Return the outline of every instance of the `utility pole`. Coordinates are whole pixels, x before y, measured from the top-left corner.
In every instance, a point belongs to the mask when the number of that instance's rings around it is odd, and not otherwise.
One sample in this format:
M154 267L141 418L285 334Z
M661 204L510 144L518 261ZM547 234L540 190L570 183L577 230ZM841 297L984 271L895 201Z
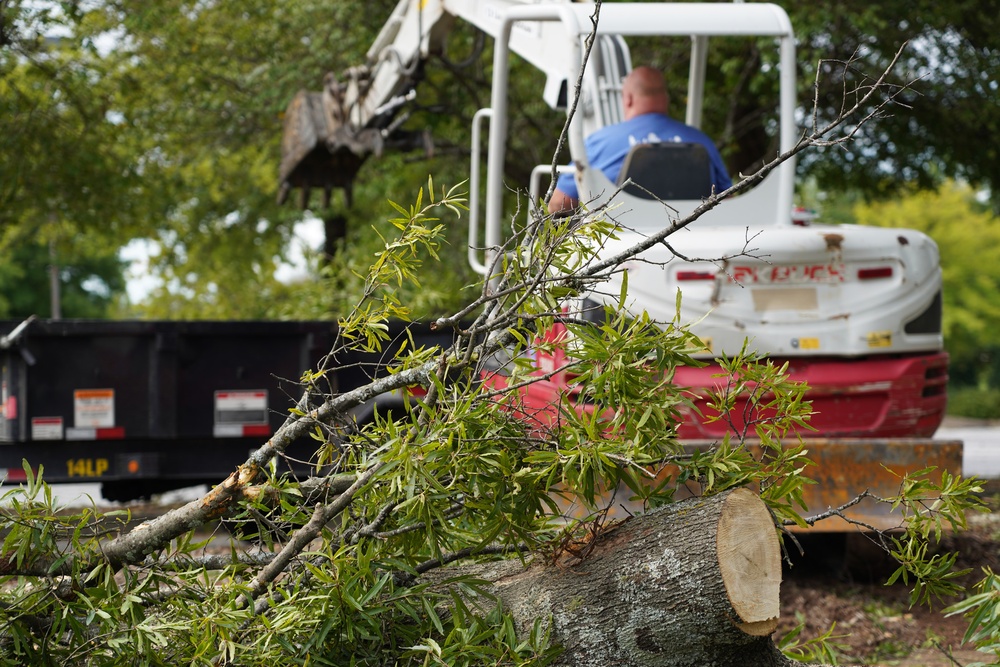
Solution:
M61 320L61 296L59 274L59 268L57 263L56 246L55 241L53 238L49 243L50 264L49 264L51 319L56 320Z

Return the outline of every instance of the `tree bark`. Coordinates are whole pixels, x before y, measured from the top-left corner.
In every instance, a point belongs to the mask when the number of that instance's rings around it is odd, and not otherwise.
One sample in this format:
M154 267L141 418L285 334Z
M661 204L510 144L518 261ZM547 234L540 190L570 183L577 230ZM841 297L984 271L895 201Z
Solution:
M581 667L737 666L744 667L797 664L777 652L770 638L778 622L781 573L780 548L771 515L759 497L748 489L735 489L712 497L689 499L625 521L597 533L589 542L557 554L554 562L521 565L518 560L475 566L474 573L492 583L492 590L515 619L522 634L527 634L536 618L551 619L555 640L566 648L557 664ZM453 574L453 568L443 568L438 575Z

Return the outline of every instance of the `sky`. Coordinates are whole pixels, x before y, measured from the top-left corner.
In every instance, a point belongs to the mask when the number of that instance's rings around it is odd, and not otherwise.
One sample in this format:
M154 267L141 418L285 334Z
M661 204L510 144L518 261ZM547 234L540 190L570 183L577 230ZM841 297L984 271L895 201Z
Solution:
M321 249L324 238L323 220L310 216L294 226L294 236L288 249L288 261L280 265L275 273L275 278L284 283L291 283L306 276L307 270L306 254L310 251L317 251ZM126 272L128 297L131 303L136 304L141 303L151 291L161 284L161 280L150 271L149 258L156 250L156 242L145 239L138 239L131 242L120 251L119 255L122 260L129 262L129 267Z

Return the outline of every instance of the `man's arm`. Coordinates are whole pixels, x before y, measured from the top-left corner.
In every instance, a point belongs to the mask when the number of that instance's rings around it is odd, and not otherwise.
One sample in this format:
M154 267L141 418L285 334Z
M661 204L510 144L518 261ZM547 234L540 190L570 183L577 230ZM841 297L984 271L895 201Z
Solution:
M578 204L578 200L574 197L557 188L556 188L553 193L548 205L549 214L556 214L565 211L571 210L576 208Z

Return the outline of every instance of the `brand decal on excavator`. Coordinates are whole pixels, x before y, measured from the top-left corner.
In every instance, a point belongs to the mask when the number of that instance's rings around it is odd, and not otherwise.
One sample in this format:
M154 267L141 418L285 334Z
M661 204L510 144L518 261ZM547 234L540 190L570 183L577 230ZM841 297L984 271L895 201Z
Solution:
M840 283L846 281L846 270L843 264L813 264L811 265L790 265L734 266L730 271L731 278L734 282L742 284L784 284L807 283Z

